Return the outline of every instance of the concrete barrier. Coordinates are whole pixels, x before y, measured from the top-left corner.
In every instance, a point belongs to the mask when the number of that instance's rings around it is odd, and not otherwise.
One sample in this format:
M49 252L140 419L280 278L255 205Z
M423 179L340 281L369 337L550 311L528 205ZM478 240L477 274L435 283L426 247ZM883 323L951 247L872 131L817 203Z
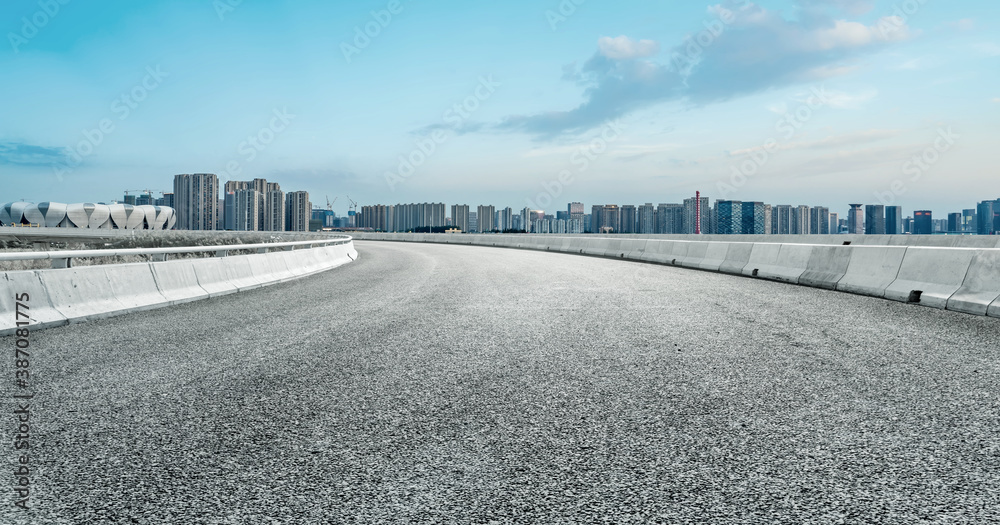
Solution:
M729 243L713 242L708 242L705 256L698 266L699 269L718 272L725 260L728 253L729 247Z
M816 245L812 247L810 258L807 263L806 269L799 277L799 284L826 289L835 290L837 285L846 273L850 262L852 248L845 246L834 246Z
M814 246L808 245L774 244L755 244L750 259L744 269L744 274L756 272L756 276L761 278L797 284L801 275L806 271ZM777 246L777 251L772 248ZM755 260L755 255L760 258Z
M750 243L731 243L727 251L726 257L720 266L719 272L741 275L743 274L743 270L749 260L754 245Z
M209 294L209 297L216 297L238 292L238 287L229 280L229 274L222 258L207 258L195 260L191 263L197 277L199 285Z
M604 251L603 255L606 257L620 258L624 258L625 251L622 247L624 241L620 239L610 239L603 242L604 247Z
M647 243L643 256L645 261L663 264L674 264L678 256L679 251L686 253L687 248L685 243L677 241L654 241Z
M623 242L623 249L626 251L625 258L633 260L640 260L645 250L645 247L648 241L644 239L634 239Z
M45 328L63 325L69 322L67 318L54 307L40 279L37 271L18 271L3 274L0 282L8 293L0 294L0 310L6 314L0 317L0 334L7 334L12 333L18 328L17 321L30 320L30 328L40 327ZM17 297L27 293L27 300L20 302L29 308L19 310L28 315L28 319L17 316Z
M27 292L31 329L44 328L166 306L256 288L346 264L357 258L353 243L297 251L235 256L175 260L162 262L88 266L0 273L0 285L19 294ZM15 315L0 316L0 335L11 335L17 328ZM12 294L0 294L0 307L5 311L16 312L16 299Z
M106 317L115 312L123 311L127 308L114 293L108 274L102 266L89 266L64 269L56 269L36 270L53 307L69 320L86 320ZM139 263L143 267L148 268L147 263Z
M676 264L683 267L692 268L700 268L701 263L704 261L708 248L708 242L693 242L685 243L684 255L677 258Z
M973 258L967 274L961 287L952 295L947 304L947 309L978 315L990 315L990 306L995 304L1000 310L1000 250L977 250ZM999 310L996 314L1000 314Z
M908 247L904 257L896 280L886 288L884 298L905 302L917 302L921 305L945 309L949 300L963 285L976 252L970 249ZM919 291L919 297L914 296Z
M103 270L110 285L111 293L123 306L125 311L140 311L158 307L169 302L160 292L156 281L149 263L137 263L133 264L107 265L94 267Z
M842 278L838 283L836 289L847 292L878 297L884 297L886 288L896 280L906 251L907 247L879 246L852 246L850 259L847 270Z
M199 285L198 278L191 260L174 260L151 264L151 271L160 294L171 304L178 304L203 299L209 297L209 293Z

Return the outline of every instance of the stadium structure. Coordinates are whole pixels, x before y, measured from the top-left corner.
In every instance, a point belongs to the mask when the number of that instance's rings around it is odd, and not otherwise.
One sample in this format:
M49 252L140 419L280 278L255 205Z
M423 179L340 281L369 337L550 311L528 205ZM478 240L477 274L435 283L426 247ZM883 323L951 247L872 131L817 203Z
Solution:
M173 208L165 206L118 204L105 204L85 203L67 204L52 202L33 203L25 202L10 202L0 207L0 226L26 226L103 229L168 230L176 225L176 214Z

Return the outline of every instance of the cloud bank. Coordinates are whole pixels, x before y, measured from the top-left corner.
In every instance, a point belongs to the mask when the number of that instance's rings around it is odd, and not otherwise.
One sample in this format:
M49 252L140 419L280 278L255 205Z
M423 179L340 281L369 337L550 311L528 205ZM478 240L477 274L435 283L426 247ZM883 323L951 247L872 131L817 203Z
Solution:
M873 6L870 0L796 0L796 17L787 19L779 12L766 10L746 0L728 0L708 8L709 15L702 28L667 50L659 61L652 58L660 52L660 44L651 40L635 40L626 36L602 37L598 42L598 51L581 66L564 72L564 78L575 80L583 89L584 101L574 109L508 117L497 126L500 130L533 134L544 138L582 132L638 109L666 101L685 101L699 106L805 82L812 82L848 73L854 69L849 63L861 56L879 51L892 43L910 38L911 32L905 21L893 16L882 17L871 25L837 17L867 13Z

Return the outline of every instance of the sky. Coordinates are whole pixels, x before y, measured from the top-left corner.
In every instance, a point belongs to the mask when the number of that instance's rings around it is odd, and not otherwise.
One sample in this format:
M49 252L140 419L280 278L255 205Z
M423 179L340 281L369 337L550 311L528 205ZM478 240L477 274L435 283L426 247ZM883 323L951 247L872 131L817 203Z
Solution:
M1000 197L997 142L1000 132L1000 3L993 0L800 0L651 1L561 0L486 2L452 1L184 0L158 1L6 0L0 12L0 201L110 202L136 190L171 191L175 173L217 173L221 181L266 178L288 191L307 190L315 206L346 213L350 198L360 205L428 202L558 210L575 200L589 205L679 202L698 191L710 198L828 207L844 216L850 203L880 203L934 211L937 218Z

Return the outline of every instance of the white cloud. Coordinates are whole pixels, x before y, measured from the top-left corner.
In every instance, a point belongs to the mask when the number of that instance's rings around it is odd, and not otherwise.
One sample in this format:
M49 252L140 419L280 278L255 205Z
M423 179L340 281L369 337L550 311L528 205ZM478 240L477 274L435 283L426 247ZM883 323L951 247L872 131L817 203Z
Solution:
M1000 103L1000 97L999 97L992 99L992 102L995 103Z
M660 48L659 44L655 41L646 39L637 41L629 38L623 35L615 38L607 37L601 37L598 42L599 51L604 56L611 59L619 60L623 60L646 57L656 54Z
M965 18L957 21L950 22L946 22L945 25L950 28L960 31L965 32L973 30L975 28L975 24L974 20L969 18Z
M995 57L996 56L1000 56L1000 45L992 42L986 42L982 43L976 44L975 43L974 48L981 53L987 56Z

